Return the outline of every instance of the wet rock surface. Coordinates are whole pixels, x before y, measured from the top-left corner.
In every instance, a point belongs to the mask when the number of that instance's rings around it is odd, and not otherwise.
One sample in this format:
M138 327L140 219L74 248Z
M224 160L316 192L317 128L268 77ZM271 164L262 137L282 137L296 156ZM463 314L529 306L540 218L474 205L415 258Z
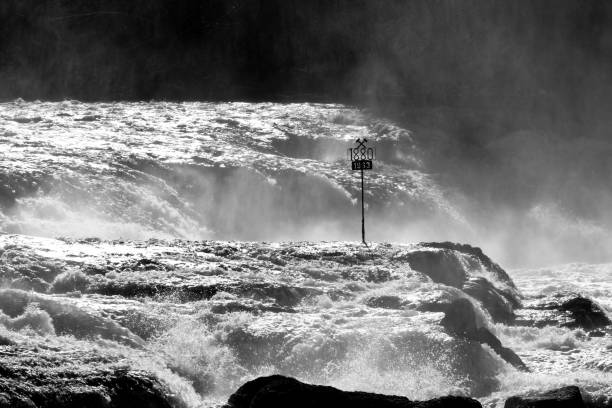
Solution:
M515 396L506 400L504 408L581 408L586 407L582 397L580 389L576 386L570 386L548 391L540 394L528 396Z
M467 245L447 242L443 243L436 243L431 242L422 244L421 248L404 255L405 261L409 263L411 268L424 274L436 282L462 289L466 293L478 300L496 322L511 322L514 318L514 309L521 307L520 295L514 284L506 272L483 253L481 249Z
M261 377L248 382L238 389L229 399L226 408L284 408L288 407L303 408L309 407L332 408L346 407L363 408L375 407L381 408L478 408L482 405L472 398L451 396L438 398L427 401L412 401L404 397L361 392L349 392L326 386L306 384L295 379L277 375L268 377Z
M131 370L118 364L107 361L102 356L68 353L55 349L44 350L12 346L0 347L0 408L127 408L139 407L156 408L174 408L178 407L168 396L168 392L155 377L143 371ZM98 360L99 368L92 368L91 360Z
M478 342L489 346L502 358L513 366L524 371L528 371L528 368L518 355L509 348L503 346L499 339L485 327L483 327L476 315L474 307L470 301L466 299L460 299L446 306L445 315L440 324L447 329L452 334L458 337Z
M514 309L522 307L517 297L515 297L506 292L495 287L496 286L483 277L471 277L464 282L461 288L467 294L480 301L484 309L488 311L494 321L509 323L515 318Z
M454 255L452 250L445 249L435 250L431 250L426 247L420 250L413 251L405 256L406 260L412 269L423 273L429 277L435 282L441 283L455 287L461 287L468 278L468 276L460 260Z
M470 245L450 242L427 242L421 244L426 247L446 249L459 252L469 256L473 260L478 261L485 269L491 273L495 280L507 283L514 290L513 292L517 293L510 277L504 269L499 265L491 260L488 256L484 254L481 248L475 247ZM519 306L518 300L515 306Z
M569 292L558 292L550 295L527 300L524 306L521 310L516 311L517 317L514 323L518 325L541 327L552 325L571 328L580 328L590 331L610 327L612 322L603 309L596 303L592 300L577 293Z

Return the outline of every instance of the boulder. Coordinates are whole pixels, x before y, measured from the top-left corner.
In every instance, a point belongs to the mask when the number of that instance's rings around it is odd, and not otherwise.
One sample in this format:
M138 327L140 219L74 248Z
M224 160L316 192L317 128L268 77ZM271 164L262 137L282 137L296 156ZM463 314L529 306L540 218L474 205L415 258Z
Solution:
M432 248L437 248L456 251L468 255L476 260L491 273L493 274L498 281L503 282L513 288L514 288L514 284L506 271L496 263L491 260L488 256L484 254L481 248L470 246L472 245L447 242L427 242L420 245Z
M539 298L526 300L523 308L516 311L515 325L540 327L549 326L556 326L572 328L581 328L588 331L600 329L612 325L612 323L602 308L593 301L579 294L571 292L557 292L557 293Z
M528 371L527 367L518 355L508 348L504 347L499 339L485 327L479 325L476 313L472 304L468 299L459 299L446 306L445 315L440 324L453 336L469 340L476 341L482 344L486 344L490 347L504 360L516 368L524 371Z
M492 319L496 322L510 323L515 317L513 309L518 305L511 296L499 290L489 281L482 277L472 277L463 283L462 290L474 298L480 301L484 309L488 311Z
M514 320L514 309L521 307L520 294L508 274L498 265L485 255L480 248L447 242L439 243L429 242L420 244L420 247L398 256L398 260L409 263L410 268L427 276L435 282L460 289L480 302L483 308L490 314L494 321L508 323ZM480 275L484 273L486 277Z
M611 325L612 323L602 308L590 299L581 296L577 296L566 300L560 305L560 310L570 314L574 321L567 327L580 327L589 330L605 327Z
M30 348L15 346L5 346L0 349L0 408L130 408L137 407L160 408L172 408L176 402L167 396L169 392L156 378L142 371L125 369L118 364L108 364L106 356L98 356L94 354L82 354L76 351L70 353L54 351L36 347Z
M463 284L468 278L467 274L463 266L453 251L448 249L434 250L426 248L418 250L412 251L403 256L413 270L420 272L428 276L435 282L458 288L461 288Z
M388 309L400 309L402 306L402 302L400 298L396 296L386 295L371 297L366 300L366 305L372 307Z
M471 398L454 396L443 397L425 401L412 401L404 397L361 392L352 392L344 391L328 386L314 385L303 383L295 379L278 375L266 377L261 377L246 383L237 390L229 399L226 408L309 408L313 407L322 408L337 408L341 407L362 408L444 408L448 407L459 408L477 408L482 406L479 402Z
M580 408L585 407L579 387L573 386L569 386L558 389L531 396L513 396L506 400L504 408Z

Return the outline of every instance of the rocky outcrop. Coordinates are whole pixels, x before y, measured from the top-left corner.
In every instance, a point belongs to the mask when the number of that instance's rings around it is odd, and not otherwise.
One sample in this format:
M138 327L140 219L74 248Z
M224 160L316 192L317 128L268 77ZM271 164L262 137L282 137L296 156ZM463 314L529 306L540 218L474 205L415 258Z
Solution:
M517 317L514 324L518 325L539 327L550 326L556 326L572 328L581 328L585 330L594 330L606 327L612 325L612 323L601 307L591 300L579 294L571 292L560 292L551 295L526 301L523 309L516 311Z
M371 307L381 308L386 309L399 309L402 307L402 303L401 299L397 296L389 295L382 295L380 296L371 297L366 300L366 304Z
M482 277L472 277L463 283L461 290L480 301L484 309L488 311L494 321L499 322L510 322L515 318L514 309L520 305L517 300L505 292L498 289L489 281Z
M515 286L506 271L496 263L491 260L488 256L484 254L481 248L470 246L472 245L447 242L428 242L421 245L432 248L437 248L456 251L469 256L477 260L490 272L494 275L496 279L502 282L510 283L513 288Z
M600 328L611 325L612 323L602 308L590 299L581 296L577 296L564 301L560 306L560 310L570 315L574 321L567 325L570 327L580 327L588 330Z
M103 357L91 355L72 355L66 352L58 353L48 350L8 346L0 349L0 408L128 408L137 407L160 408L172 408L175 404L166 396L168 393L157 379L143 372L107 365Z
M514 396L506 400L504 408L580 408L585 407L580 390L577 386L569 386L562 388L531 396Z
M448 249L437 250L433 251L427 248L413 251L406 254L405 259L411 268L428 276L435 282L455 287L460 288L468 278L468 274L453 251Z
M486 344L490 347L502 358L507 362L517 368L524 371L528 371L527 367L518 355L508 348L503 346L499 339L485 327L479 325L477 317L473 306L469 300L465 299L460 299L446 306L445 315L440 324L453 336L469 340L476 341L482 344Z
M450 396L438 398L427 401L412 401L404 397L361 392L349 392L326 386L306 384L295 379L278 375L266 377L261 377L246 383L231 395L225 408L309 408L313 407L324 408L337 408L341 407L362 408L451 408L477 408L482 406L478 401L466 397Z
M401 254L401 260L407 262L413 270L417 271L431 278L434 282L443 284L460 289L479 301L484 309L488 312L494 321L508 323L514 319L514 309L521 307L521 302L518 290L509 276L502 268L485 255L480 248L447 242L441 243L430 242L420 244L420 248ZM487 278L481 275L485 274Z

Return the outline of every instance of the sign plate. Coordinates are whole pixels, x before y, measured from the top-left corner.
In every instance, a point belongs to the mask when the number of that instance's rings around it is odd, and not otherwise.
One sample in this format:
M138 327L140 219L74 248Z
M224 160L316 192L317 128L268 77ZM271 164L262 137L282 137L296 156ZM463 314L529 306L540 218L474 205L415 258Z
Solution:
M375 149L366 147L367 139L356 139L356 146L347 150L347 154L351 162L352 170L360 170L361 188L361 206L362 218L361 222L362 230L362 243L367 246L367 243L365 237L365 217L364 194L364 170L372 170L373 166L373 162L376 154Z
M355 160L353 161L352 162L352 170L372 170L372 160Z

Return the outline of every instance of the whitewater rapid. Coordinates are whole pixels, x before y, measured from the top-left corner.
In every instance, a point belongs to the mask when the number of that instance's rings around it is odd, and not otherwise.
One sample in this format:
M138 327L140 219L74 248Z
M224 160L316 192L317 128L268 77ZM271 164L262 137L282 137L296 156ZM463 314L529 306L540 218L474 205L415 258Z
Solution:
M368 249L350 240L360 233L357 178L347 169L346 148L358 137L376 142L378 162L367 178L368 231L374 241L468 240L475 232L461 206L454 203L435 175L429 174L410 132L364 111L340 105L249 103L131 103L29 102L0 103L0 351L0 361L19 367L16 355L32 355L35 361L54 361L58 371L39 368L51 377L58 372L86 375L124 370L148 373L158 379L175 406L190 408L220 406L241 384L257 376L280 372L311 383L425 399L448 394L473 395L488 407L501 407L509 395L578 384L589 400L604 404L612 395L612 334L609 327L598 330L568 327L516 325L506 318L543 296L573 291L594 300L609 317L612 313L612 264L571 264L535 269L504 270L475 248L444 244L373 244ZM518 371L488 345L456 337L442 326L443 306L467 298L476 310L477 326L488 330L521 358L531 372Z
M186 407L221 405L240 384L259 375L282 373L313 383L328 384L349 390L361 390L408 396L412 399L426 399L448 394L475 395L490 407L499 406L512 394L577 383L595 399L607 398L612 390L612 363L609 359L610 335L589 338L582 329L517 327L494 322L486 309L478 308L483 324L517 352L532 372L518 372L486 346L456 340L440 327L441 312L426 312L428 305L468 296L458 288L432 281L430 277L412 269L409 264L417 253L441 254L438 249L415 245L374 245L369 251L350 243L299 243L267 244L207 241L77 241L5 235L0 237L1 270L5 287L34 288L35 293L5 288L0 296L0 305L7 314L0 314L2 337L23 346L54 345L76 360L86 355L92 370L118 361L131 368L154 373ZM471 255L454 252L447 254L470 275L486 277L501 290L510 290L494 271ZM539 291L538 282L531 281L518 289ZM599 270L611 274L612 265L600 265ZM385 299L397 299L397 305L384 305ZM514 276L528 273L516 270Z
M434 222L465 227L465 220L448 201L437 184L421 167L410 132L358 110L340 105L248 103L113 103L84 104L75 101L30 103L18 102L0 104L0 231L51 237L59 236L137 239L158 238L281 240L296 239L347 239L353 236L355 213L347 212L347 208L357 208L358 184L353 174L347 170L346 151L358 137L375 141L379 156L384 157L367 176L366 200L370 213L377 216L377 222L369 227L370 236L400 234L399 225L424 232L421 239L433 238ZM424 231L425 220L431 222L429 238ZM404 218L407 206L413 216Z

